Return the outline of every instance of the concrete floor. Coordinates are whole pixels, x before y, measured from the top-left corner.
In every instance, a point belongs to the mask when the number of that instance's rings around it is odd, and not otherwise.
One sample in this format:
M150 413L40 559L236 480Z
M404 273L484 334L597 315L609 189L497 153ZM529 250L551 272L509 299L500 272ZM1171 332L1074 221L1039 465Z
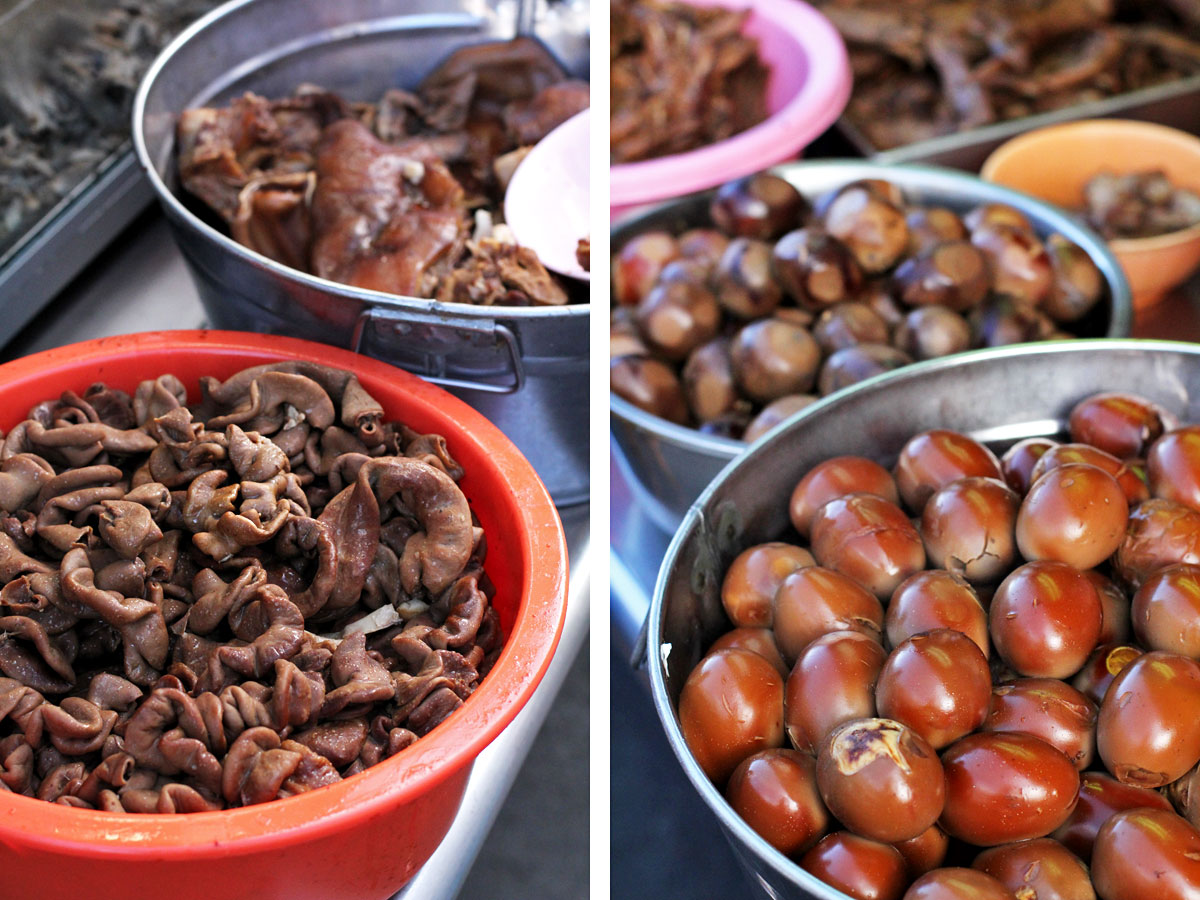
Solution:
M565 680L559 694L459 895L462 900L581 900L588 897L589 865L589 713L588 646L586 642Z

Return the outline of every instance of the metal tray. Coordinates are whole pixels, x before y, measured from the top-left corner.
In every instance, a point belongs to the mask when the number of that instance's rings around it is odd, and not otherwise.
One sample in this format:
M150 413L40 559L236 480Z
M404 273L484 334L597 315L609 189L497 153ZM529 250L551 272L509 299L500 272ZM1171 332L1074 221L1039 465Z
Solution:
M1024 117L884 150L875 147L844 114L834 126L861 154L876 161L890 163L923 162L976 172L996 147L1013 137L1034 129L1080 119L1115 117L1153 122L1195 133L1200 126L1200 75L1032 116Z

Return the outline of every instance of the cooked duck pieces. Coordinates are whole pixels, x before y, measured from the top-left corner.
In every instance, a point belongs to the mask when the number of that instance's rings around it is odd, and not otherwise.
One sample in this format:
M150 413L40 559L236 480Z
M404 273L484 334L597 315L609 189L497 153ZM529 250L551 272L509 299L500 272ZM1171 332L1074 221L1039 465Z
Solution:
M352 107L336 95L309 87L300 89L295 96L273 101L248 92L225 107L187 109L182 112L177 129L181 180L185 188L210 206L231 224L238 218L242 190L256 177L277 177L309 171L313 166L316 144L326 124L353 116Z
M442 281L436 299L445 302L461 302L483 305L525 306L534 305L563 305L568 301L564 290L542 265L535 252L510 241L489 237L468 243L469 256Z
M515 101L526 101L551 85L567 80L567 73L543 44L530 37L519 37L509 41L473 45L457 49L421 82L417 92L431 110L425 121L441 132L462 129L472 116L482 111L502 115L505 106Z
M311 212L315 237L311 252L312 271L319 276L358 287L417 297L430 297L439 281L462 255L467 235L464 190L424 141L413 139L398 145L384 144L358 121L346 120L327 127L317 147L316 164L317 184L313 194Z

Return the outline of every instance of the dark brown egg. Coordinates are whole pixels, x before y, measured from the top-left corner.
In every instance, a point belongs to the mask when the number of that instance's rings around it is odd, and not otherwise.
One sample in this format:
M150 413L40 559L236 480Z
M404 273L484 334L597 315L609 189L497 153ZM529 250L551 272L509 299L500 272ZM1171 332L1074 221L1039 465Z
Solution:
M844 187L825 208L823 220L826 230L848 248L865 273L876 274L889 270L900 260L908 248L909 235L904 213L882 193L867 186L855 184Z
M1095 842L1092 860L1092 878L1098 894L1104 900L1192 900L1200 895L1200 833L1183 819L1173 813L1154 809L1135 809L1117 813L1100 829Z
M784 678L788 677L789 672L776 643L771 629L762 627L738 627L720 636L708 649L708 654L725 649L742 649L757 653L769 661Z
M695 419L701 422L712 422L734 410L739 399L729 354L729 339L718 338L695 349L688 358L682 370L682 385L689 408Z
M822 635L836 631L859 631L879 641L882 632L883 610L879 600L854 580L838 572L818 566L798 569L787 576L774 597L774 629L777 641L787 663L794 663L805 647Z
M920 530L930 565L960 574L973 583L997 581L1012 568L1016 552L1015 534L1020 498L1000 479L984 477L964 477L940 488L927 502L922 513Z
M1131 603L1124 590L1111 579L1095 570L1088 570L1085 574L1096 589L1102 605L1102 626L1099 641L1103 644L1113 644L1126 642L1131 634L1130 611Z
M901 450L894 472L901 497L908 508L918 515L935 491L960 478L971 476L1003 478L999 462L993 453L977 441L956 432L941 430L933 430L916 435L910 439Z
M1121 782L1149 788L1160 787L1181 777L1200 760L1200 664L1190 658L1155 650L1140 656L1128 663L1111 684L1101 704L1097 727L1098 752L1107 769Z
M787 576L797 569L816 564L812 554L804 548L781 542L771 542L751 547L741 552L730 565L723 580L721 591L722 602L731 621L735 626L770 627L772 623L772 602L779 587Z
M813 394L790 394L775 400L765 406L754 418L747 427L742 438L748 443L754 441L796 413L806 408L819 399Z
M1034 437L1019 441L1007 450L1001 460L1004 478L1007 484L1020 495L1026 494L1033 482L1032 473L1038 461L1047 451L1059 445L1057 441L1047 438Z
M1121 459L1144 456L1153 444L1175 420L1164 410L1145 398L1126 393L1103 393L1094 395L1082 401L1072 409L1068 422L1072 441L1094 446Z
M908 880L904 858L893 846L865 838L846 831L839 831L825 837L800 858L799 865L820 880L856 900L900 900Z
M721 312L714 295L704 287L684 282L657 285L638 305L636 317L640 332L648 345L658 355L673 361L681 361L698 347L715 337L721 324Z
M1076 689L1059 680L1037 678L1020 680L995 687L992 691L990 708L982 729L991 732L1024 732L1038 737L1060 750L1082 771L1090 765L1095 755L1095 733L1098 705Z
M951 867L933 870L917 879L904 895L903 900L1014 900L1014 894L1000 882L988 874L971 869Z
M818 793L814 759L810 756L790 749L772 749L757 753L742 761L730 776L725 795L732 808L760 835L772 846L788 855L801 853L812 847L828 828L829 816Z
M948 748L942 757L946 780L946 800L940 824L950 835L979 846L993 846L1047 835L1065 821L1074 807L1079 783L1079 774L1069 759L1058 750L1040 739L1024 733L976 733L963 738Z
M1131 464L1104 451L1086 444L1073 443L1057 445L1044 453L1035 466L1031 477L1034 482L1053 467L1071 464L1087 464L1102 469L1115 478L1120 485L1131 508L1151 496L1147 483L1143 477Z
M1158 792L1121 783L1107 774L1098 772L1083 772L1081 776L1077 805L1065 823L1053 832L1053 837L1086 862L1091 859L1094 841L1102 825L1118 811L1147 807L1170 811L1171 804Z
M646 232L633 238L620 249L614 262L612 275L614 296L619 304L635 306L646 296L655 285L664 266L679 256L679 249L676 239L666 232Z
M893 339L894 346L915 360L931 359L965 351L971 348L972 335L969 323L958 313L944 306L923 306L909 312L897 327Z
M968 241L958 240L936 245L921 255L910 258L899 265L893 277L900 292L899 299L909 306L939 306L959 312L971 309L983 301L989 290L991 279L988 260L981 250Z
M1036 480L1021 504L1016 520L1016 541L1022 555L1028 560L1056 560L1081 569L1091 569L1112 555L1124 538L1129 509L1124 492L1112 476L1093 465L1070 464L1052 468Z
M818 562L853 579L881 598L888 598L903 580L924 568L926 557L921 537L902 510L896 505L874 494L856 493L830 501L819 509L813 519L811 530L812 551Z
M953 211L945 207L911 208L905 216L910 235L910 253L918 255L943 242L965 239L967 231L960 217Z
M1096 704L1101 703L1111 683L1125 666L1144 652L1139 648L1124 644L1106 643L1097 647L1089 657L1083 668L1077 673L1072 681L1073 686Z
M793 525L801 535L808 536L813 519L819 509L832 500L853 493L873 493L895 504L900 501L893 477L884 467L873 461L860 456L838 456L813 466L796 485L789 501L789 516Z
M863 281L863 273L857 262L844 245L819 227L808 227L789 232L777 241L772 252L773 273L785 292L801 308L815 311L854 298L859 291Z
M949 843L949 837L939 826L933 825L920 835L907 841L899 842L894 845L900 852L904 858L908 868L909 876L914 879L942 865L946 859Z
M739 319L753 319L770 314L782 301L782 292L771 271L771 244L747 238L739 238L731 241L715 267L711 279L712 288L721 307L732 316Z
M610 360L610 386L614 393L643 410L677 424L686 424L688 420L688 410L681 384L673 369L662 361L650 357L624 356Z
M1200 565L1177 565L1160 570L1149 577L1134 594L1131 610L1132 624L1138 643L1152 650L1163 650L1200 660Z
M745 758L761 750L782 746L784 742L783 720L783 680L770 662L756 653L745 650L719 650L704 658L689 675L681 692L678 711L681 730L685 741L702 770L716 785L723 786L731 773Z
M986 850L978 855L972 865L976 869L994 877L1019 897L1026 897L1030 900L1096 900L1087 868L1079 858L1057 841L1049 838L1040 838L1034 840L1008 844Z
M881 316L865 303L848 301L836 304L821 313L813 327L813 335L824 354L831 354L841 349L863 343L888 343L891 330Z
M1067 678L1081 668L1098 642L1102 616L1100 600L1091 582L1079 571L1064 563L1044 560L1025 564L1012 572L997 589L989 610L990 633L997 654L1017 672L1028 677Z
M814 383L821 358L819 347L806 328L781 319L769 318L753 322L742 328L732 340L730 354L735 379L743 394L760 403L767 403L786 395L808 392Z
M876 840L893 843L914 838L934 824L941 812L944 793L942 767L933 748L910 729L898 722L884 718L854 719L835 728L826 738L817 759L817 783L826 806L835 817L854 833Z
M1153 442L1146 459L1150 490L1155 497L1177 502L1200 511L1200 427L1190 426L1169 432Z
M911 364L913 359L901 351L889 345L880 343L862 343L836 351L826 359L820 370L817 385L819 393L824 396L872 377Z
M724 232L729 235L769 240L794 227L811 212L811 208L803 196L786 180L766 172L759 172L727 182L718 189L710 205L710 215L714 223Z
M938 629L913 636L894 649L881 670L876 687L876 705L879 715L902 722L936 749L940 749L980 727L987 717L991 698L991 676L986 658L971 638L961 632L948 629Z
M1045 247L1032 231L1003 224L990 223L972 230L971 241L986 256L992 275L992 290L997 294L1008 296L1036 306L1046 298L1054 282L1054 274L1050 259Z
M785 729L793 746L816 756L825 738L835 727L853 719L870 718L876 716L875 695L876 680L887 655L878 640L860 632L840 631L823 635L810 643L800 655L787 678L785 689Z
M944 570L927 570L916 574L903 581L893 595L886 611L885 625L888 642L895 647L917 634L935 629L948 628L964 633L977 645L986 658L989 652L987 625L987 615L974 590L961 576Z
M1130 512L1125 536L1112 561L1114 571L1128 588L1135 590L1155 571L1176 563L1200 564L1200 512L1169 500L1150 499L1138 505Z

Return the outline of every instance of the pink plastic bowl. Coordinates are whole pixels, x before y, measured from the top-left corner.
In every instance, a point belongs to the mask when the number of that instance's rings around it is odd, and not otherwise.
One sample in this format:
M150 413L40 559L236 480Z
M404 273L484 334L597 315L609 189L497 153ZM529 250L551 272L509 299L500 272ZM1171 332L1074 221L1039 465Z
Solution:
M849 100L853 80L844 43L836 28L820 12L799 0L686 0L696 5L752 10L743 32L759 41L761 61L770 69L766 101L771 115L761 123L726 140L685 153L613 166L610 172L610 216L613 221L632 208L689 194L797 157L806 146L837 119Z

